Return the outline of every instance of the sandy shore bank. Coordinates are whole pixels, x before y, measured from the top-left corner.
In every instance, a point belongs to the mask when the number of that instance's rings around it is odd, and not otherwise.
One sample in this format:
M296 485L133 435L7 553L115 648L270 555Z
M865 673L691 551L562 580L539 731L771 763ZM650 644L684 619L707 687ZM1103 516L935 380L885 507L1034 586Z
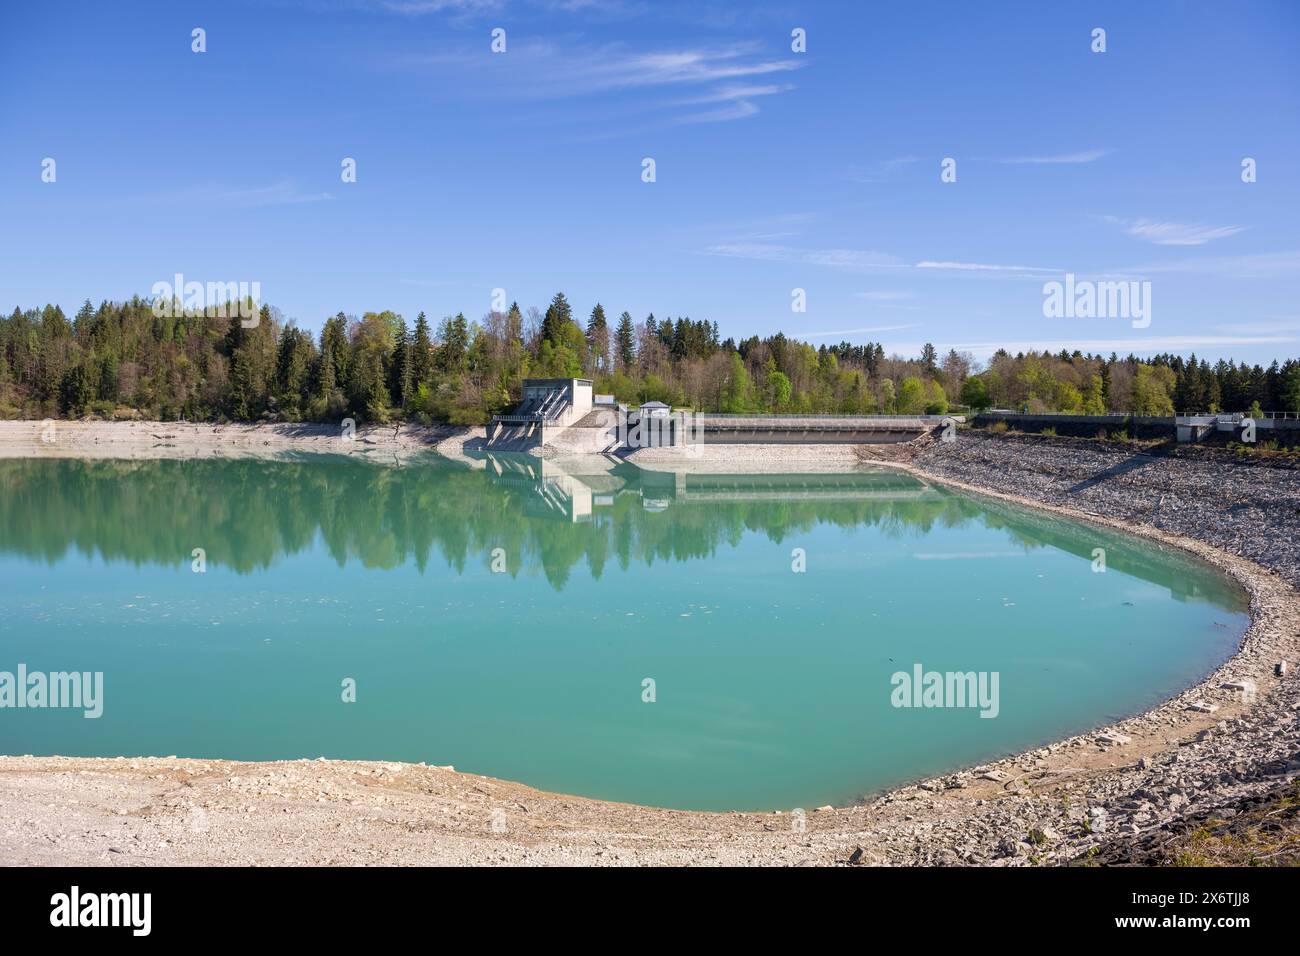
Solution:
M1299 682L1300 600L1293 585L1295 477L1166 461L1132 463L1131 452L974 437L955 443L868 450L921 477L1126 530L1196 554L1236 578L1251 594L1252 623L1239 652L1207 679L1147 713L1043 748L890 792L861 806L804 812L715 814L656 810L540 792L519 784L417 765L334 761L259 763L174 759L0 758L0 863L155 865L172 863L587 864L834 864L858 855L858 863L1018 864L1065 861L1128 836L1143 835L1193 814L1226 807L1300 776ZM1266 510L1237 525L1243 502L1259 502L1263 488ZM1224 684L1247 681L1258 689L1253 702ZM1281 658L1292 662L1291 676L1279 680L1272 671ZM1218 706L1210 715L1189 708L1203 701Z
M71 421L0 421L0 458L114 458L135 460L172 458L270 457L297 452L380 456L429 450L463 430L448 426L424 427L401 425L359 427L348 438L341 426L297 423L247 425L243 424Z

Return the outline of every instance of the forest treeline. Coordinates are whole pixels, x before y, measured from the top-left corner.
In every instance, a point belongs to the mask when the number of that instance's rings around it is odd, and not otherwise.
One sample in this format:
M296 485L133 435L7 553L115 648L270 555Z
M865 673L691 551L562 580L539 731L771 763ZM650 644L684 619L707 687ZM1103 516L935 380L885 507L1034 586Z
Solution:
M1264 366L1162 354L1146 359L1067 352L995 353L986 364L953 349L942 355L928 343L917 357L888 356L880 343L815 345L782 335L720 340L717 323L689 318L609 316L599 303L581 320L561 292L544 309L512 307L471 322L461 313L432 324L422 311L411 324L392 311L332 316L315 338L264 304L255 319L241 320L235 306L209 311L235 317L159 313L148 299L84 304L70 320L57 305L0 316L0 418L78 417L257 421L340 420L480 423L518 403L524 377L590 377L598 391L630 404L656 400L703 411L809 414L944 413L954 406L1088 414L1168 415L1207 412L1300 412L1300 361L1293 359Z

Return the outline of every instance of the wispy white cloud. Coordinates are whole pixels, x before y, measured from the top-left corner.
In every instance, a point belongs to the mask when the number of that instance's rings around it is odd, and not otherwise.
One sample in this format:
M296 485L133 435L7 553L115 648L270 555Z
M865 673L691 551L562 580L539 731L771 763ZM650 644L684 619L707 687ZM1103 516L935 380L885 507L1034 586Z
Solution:
M1229 237L1244 231L1247 227L1239 225L1223 226L1212 226L1201 224L1190 224L1144 218L1128 219L1107 215L1096 217L1101 221L1120 226L1126 234L1159 245L1195 246L1205 244L1217 239Z
M721 103L722 108L681 116L678 121L683 123L714 122L738 119L753 115L759 111L758 107L753 101L758 97L774 95L794 89L790 84L743 85L731 84L699 96L678 101L678 105L688 106Z
M413 17L440 14L455 14L460 16L504 12L509 5L505 0L350 0L350 5L358 8ZM626 15L640 12L645 5L621 0L530 0L527 5L554 13L593 13L606 16L616 13ZM322 0L308 0L308 5L319 6Z
M699 123L722 122L740 119L754 115L759 112L759 107L750 100L739 100L723 108L691 114L677 118L676 123Z
M870 291L854 293L855 297L874 302L890 302L910 299L914 297L913 293L904 291L886 291L878 290L876 291Z
M504 0L351 0L351 6L363 9L415 17L435 14L450 13L461 15L495 12L502 10L506 5ZM320 6L318 2L308 2L309 6Z
M762 242L732 242L712 245L703 250L702 254L765 261L776 261L798 263L863 272L880 269L945 271L961 275L993 275L1008 278L1040 278L1046 275L1060 274L1061 270L1030 266L952 261L923 260L915 263L910 263L898 256L877 251L836 248L807 249Z
M839 248L802 248L763 240L765 236L753 235L743 240L711 245L699 250L697 254L762 261L811 265L859 273L888 272L996 280L1041 280L1063 277L1066 271L1074 273L1077 279L1126 281L1147 279L1154 275L1169 273L1187 273L1243 279L1280 277L1300 274L1300 250L1258 253L1240 256L1189 258L1091 270L1081 265L1070 269L1016 264L928 259L912 262L887 252ZM889 293L859 293L859 298L883 303Z
M987 272L1033 274L1052 274L1061 270L1018 265L1010 265L953 261L942 261L924 260L916 263L915 267L919 269L932 269L963 272Z
M567 81L581 91L590 92L637 87L700 84L782 73L799 69L804 62L790 59L752 58L757 52L753 44L737 44L726 47L637 53L625 53L611 48L576 65L569 64Z
M896 180L907 168L923 161L922 157L905 155L852 167L847 174L851 181L862 183L883 183ZM1083 164L1094 162L1114 151L1110 149L1091 149L1072 153L1049 155L1023 156L991 159L975 157L965 161L972 162L992 162L1000 164L1030 165ZM936 156L931 158L937 167L940 158Z
M1300 316L1295 316L1274 321L1270 320L1249 322L1227 323L1214 326L1215 330L1221 332L1251 335L1296 334L1300 335Z
M1225 276L1235 278L1267 278L1300 273L1300 250L1283 250L1285 251L1255 253L1236 256L1221 256L1184 259L1147 263L1127 268L1119 271L1130 274L1178 273L1183 272Z
M860 166L856 166L849 170L848 177L851 181L862 183L877 183L891 181L905 168L920 161L919 157L909 155L897 157Z
M215 188L207 193L215 200L230 204L250 207L323 202L331 200L335 197L329 192L303 192L293 181L282 181L265 187L226 189Z
M900 258L886 254L862 250L840 249L803 249L760 242L719 243L703 250L703 254L707 255L763 261L779 261L809 264L858 271L862 271L884 267L898 267L907 265Z
M1084 164L1093 162L1113 152L1111 148L1100 148L1064 154L1014 157L994 160L999 163L1018 165L1027 164L1031 165L1044 164Z
M838 330L820 331L801 333L805 338L820 338L864 334L876 334L886 332L907 330L921 327L919 323L909 324L874 326Z
M304 191L292 180L283 180L266 186L252 187L234 186L211 183L169 190L148 195L115 197L105 200L109 205L164 205L176 207L213 208L252 208L325 202L335 199L333 193Z
M630 110L674 110L670 123L723 122L758 114L758 100L793 90L793 84L773 82L771 78L801 69L807 60L766 55L756 43L736 43L722 46L643 51L629 50L624 43L587 47L547 40L515 41L509 48L510 70L496 69L492 58L462 53L444 53L408 58L384 65L410 70L454 70L461 85L470 74L477 89L525 100L559 100L583 98L618 97L620 116ZM674 89L697 90L690 95L656 100L647 97ZM715 104L718 108L679 112ZM589 122L592 112L588 106L582 119ZM646 94L636 101L628 100L632 94Z

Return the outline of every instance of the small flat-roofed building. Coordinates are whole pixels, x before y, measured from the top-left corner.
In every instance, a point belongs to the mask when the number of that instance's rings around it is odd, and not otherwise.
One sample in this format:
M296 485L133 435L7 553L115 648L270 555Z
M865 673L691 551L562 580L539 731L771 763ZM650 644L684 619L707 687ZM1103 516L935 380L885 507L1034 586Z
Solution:
M508 445L542 445L592 411L593 405L593 382L587 379L567 378L524 379L522 403L511 413L494 416L487 430L488 447L502 447Z
M593 402L593 384L591 380L573 378L537 379L530 378L523 381L523 402L520 409L529 411L540 410L545 418L556 410L570 413L568 417L574 420L585 415L591 410Z

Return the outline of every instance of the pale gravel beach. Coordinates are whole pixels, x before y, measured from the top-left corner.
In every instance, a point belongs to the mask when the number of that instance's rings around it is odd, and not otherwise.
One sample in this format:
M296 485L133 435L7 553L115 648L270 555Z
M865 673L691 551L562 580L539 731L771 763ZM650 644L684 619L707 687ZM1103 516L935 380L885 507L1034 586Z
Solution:
M375 456L432 449L437 443L465 430L447 426L420 427L407 425L367 426L359 428L348 438L340 426L296 423L254 425L174 422L59 421L47 423L36 421L0 421L0 458L104 458L131 459L270 457L294 452Z
M1200 683L1144 714L1036 750L895 790L854 807L775 813L701 813L650 809L535 791L527 786L423 765L317 760L259 763L163 758L0 757L0 863L26 865L308 864L705 865L946 864L1018 865L1065 862L1098 847L1147 833L1192 814L1233 805L1300 776L1300 679L1300 597L1295 589L1300 543L1300 471L1135 453L1103 444L985 436L964 431L952 446L926 440L896 447L860 446L859 459L906 469L921 478L1114 527L1190 552L1234 577L1250 594L1252 623L1237 654ZM227 426L144 423L57 423L57 451L40 441L40 422L0 422L0 457L183 457L337 450L338 435L318 426ZM402 453L462 443L469 430L390 428L361 431L351 453ZM717 457L711 466L793 467L843 461L843 450L784 446L767 457L761 447ZM1223 683L1254 680L1259 696L1249 705ZM1195 700L1219 704L1213 715L1188 709ZM1286 679L1272 673L1279 659L1292 662ZM1125 743L1097 742L1102 731L1129 738Z

